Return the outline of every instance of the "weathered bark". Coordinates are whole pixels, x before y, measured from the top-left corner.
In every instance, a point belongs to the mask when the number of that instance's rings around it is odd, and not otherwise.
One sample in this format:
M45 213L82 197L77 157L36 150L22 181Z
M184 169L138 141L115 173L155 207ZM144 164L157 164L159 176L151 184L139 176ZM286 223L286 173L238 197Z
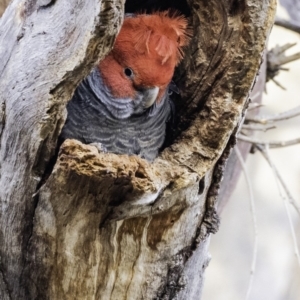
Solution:
M201 0L189 1L191 25L193 29L193 39L186 53L185 59L177 71L176 80L182 91L183 107L179 124L180 137L151 164L137 157L99 153L95 148L70 139L63 144L56 162L52 160L58 136L65 119L65 106L79 81L88 73L94 63L109 51L122 20L124 4L120 0L100 1L71 0L67 1L15 1L7 9L0 21L0 90L1 94L0 133L1 140L0 157L1 168L0 179L0 299L199 299L204 270L209 261L208 250L209 235L216 227L215 201L226 159L234 142L234 136L261 60L261 54L274 17L275 0L211 1Z
M232 151L229 156L226 165L223 176L224 178L221 183L220 188L218 200L218 213L221 214L236 186L240 175L242 170L241 165L238 159L235 151ZM266 58L267 50L265 50L263 56L263 60L261 65L253 88L249 96L249 100L253 103L258 103L258 104L262 102L262 98L265 88L266 81L267 63ZM241 141L237 141L237 147L245 161L250 152L252 145L248 143ZM257 108L247 112L247 117L253 117L258 114L259 108ZM246 117L244 114L244 118Z

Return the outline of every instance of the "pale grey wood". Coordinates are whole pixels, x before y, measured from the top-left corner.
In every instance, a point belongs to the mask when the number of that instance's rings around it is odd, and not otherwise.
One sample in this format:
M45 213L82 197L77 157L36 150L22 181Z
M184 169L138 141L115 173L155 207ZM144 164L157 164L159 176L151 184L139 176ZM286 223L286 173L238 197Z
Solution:
M0 225L1 229L0 240L1 271L4 277L11 299L26 299L26 284L21 281L26 281L24 274L28 243L32 233L32 224L37 203L35 193L43 175L47 164L56 144L57 137L65 119L65 106L76 86L83 76L89 72L93 63L106 53L110 48L122 19L122 1L51 1L48 6L39 5L39 1L19 1L15 0L7 9L1 19L0 30L0 99L5 102L4 123L1 136L0 155L1 168L0 187Z
M204 270L209 261L208 246L210 233L216 231L215 203L225 163L234 139L233 135L239 123L261 60L261 55L273 21L276 0L215 1L195 0L190 3L192 15L190 21L193 28L193 39L186 52L185 59L178 70L176 79L186 103L179 126L183 132L172 146L166 148L152 165L137 157L119 156L107 153L99 153L96 147L84 145L74 140L67 140L62 146L53 170L50 158L53 154L59 133L65 119L65 106L79 81L87 74L96 60L102 58L111 46L123 17L123 3L118 1L13 1L1 18L0 31L0 91L3 104L0 158L1 167L0 180L0 287L3 297L17 299L200 299Z

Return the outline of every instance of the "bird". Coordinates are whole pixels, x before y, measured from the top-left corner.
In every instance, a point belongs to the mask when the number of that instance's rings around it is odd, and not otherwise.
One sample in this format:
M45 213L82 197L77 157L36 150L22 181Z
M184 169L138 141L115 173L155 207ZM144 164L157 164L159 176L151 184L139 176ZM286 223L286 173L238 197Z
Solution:
M86 144L98 144L103 151L119 154L137 155L151 162L157 157L166 137L166 127L172 113L172 102L169 95L176 89L172 81L174 70L183 57L183 47L187 45L190 37L187 18L176 12L165 11L149 14L130 14L126 16L112 49L92 70L88 76L79 84L67 106L67 118L60 137L62 141L66 139L76 139Z

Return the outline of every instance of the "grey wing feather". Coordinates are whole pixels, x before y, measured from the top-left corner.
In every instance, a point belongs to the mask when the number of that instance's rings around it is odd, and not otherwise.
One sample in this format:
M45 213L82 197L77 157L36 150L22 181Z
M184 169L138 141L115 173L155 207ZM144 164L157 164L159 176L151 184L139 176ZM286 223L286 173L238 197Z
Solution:
M168 93L166 93L160 103L155 104L144 112L137 114L133 114L136 105L132 99L114 99L102 82L100 72L95 68L90 75L79 85L73 97L67 105L68 116L64 127L61 134L61 139L71 138L79 140L84 143L102 143L108 152L112 152L118 154L135 154L150 161L154 160L157 156L159 150L164 143L166 131L166 122L168 121L171 111Z

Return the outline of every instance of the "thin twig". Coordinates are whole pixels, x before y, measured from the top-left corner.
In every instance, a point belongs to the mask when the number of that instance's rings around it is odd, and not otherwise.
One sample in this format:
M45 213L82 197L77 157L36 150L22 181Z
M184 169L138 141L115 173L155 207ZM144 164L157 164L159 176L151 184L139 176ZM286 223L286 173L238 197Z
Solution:
M275 47L270 50L271 51L275 52L277 54L284 54L284 52L288 50L298 44L295 42L293 43L287 43L283 45L279 46L281 45L276 45Z
M300 143L300 138L284 141L270 141L266 142L261 140L250 137L240 134L239 136L238 134L238 139L243 141L246 142L251 143L255 145L262 145L267 146L270 148L278 148L290 146L295 145Z
M289 71L291 69L284 67L280 67L279 70L285 71Z
M273 125L266 126L268 125L258 126L260 125L248 124L243 124L242 127L242 129L257 131L262 131L266 132L267 130L274 129L277 127Z
M283 90L286 91L287 89L278 81L274 78L271 78L272 81L279 87Z
M286 51L297 44L295 43L288 43L281 46L276 45L276 46L269 51L267 53L267 66L266 81L272 80L275 84L285 90L285 87L277 80L274 78L279 74L280 70L285 69L281 66L283 65L294 61L300 59L300 52L295 53L291 55L286 55L285 51Z
M268 51L267 56L268 68L270 68L274 70L278 68L283 65L299 59L300 57L300 52L298 52L288 56L285 55L285 51L295 46L298 43L288 43L281 46L277 45L275 47Z
M262 94L260 91L258 93L257 91L254 95L250 95L250 99L253 101L257 98L261 96ZM256 104L258 103L254 103L252 104Z
M253 102L255 103L250 103L249 106L250 107L246 110L248 111L262 107L266 106L263 104L257 103Z
M284 28L288 29L297 33L300 33L300 26L297 24L291 21L287 20L277 17L276 17L275 21L275 25L280 26Z
M272 116L266 117L248 118L246 118L247 123L248 122L264 124L273 123L279 121L285 120L296 117L300 115L300 105L292 109L282 113L277 114Z
M294 206L295 209L298 213L300 217L300 207L297 202L292 195L287 186L285 182L280 174L274 164L271 160L269 155L266 156L268 157L265 157L269 164L272 168L284 190L289 199L290 203ZM261 151L264 156L266 152L262 152L268 147L264 147L260 145L255 145L255 147Z
M284 189L286 195L289 199L291 204L293 204L299 214L299 207L296 202L291 195L283 179L272 161L268 152L268 148L267 147L263 147L256 145L256 146L260 151L270 166L275 176L279 191L280 195L284 202L287 215L289 222L290 227L293 241L295 254L299 265L300 267L300 258L295 231L290 213L288 206L288 202L285 196L283 195L282 194L280 186Z
M280 62L281 62L281 65L289 63L294 61L300 59L300 52L293 54L289 56L282 58Z
M254 277L255 270L256 266L257 256L258 240L257 242L258 232L257 227L256 212L252 186L249 174L243 158L238 148L239 147L235 147L235 151L242 168L247 184L250 198L250 206L252 219L254 234L254 242L252 260L250 272L250 276L247 293L246 296L246 300L249 299L249 298L252 288Z

